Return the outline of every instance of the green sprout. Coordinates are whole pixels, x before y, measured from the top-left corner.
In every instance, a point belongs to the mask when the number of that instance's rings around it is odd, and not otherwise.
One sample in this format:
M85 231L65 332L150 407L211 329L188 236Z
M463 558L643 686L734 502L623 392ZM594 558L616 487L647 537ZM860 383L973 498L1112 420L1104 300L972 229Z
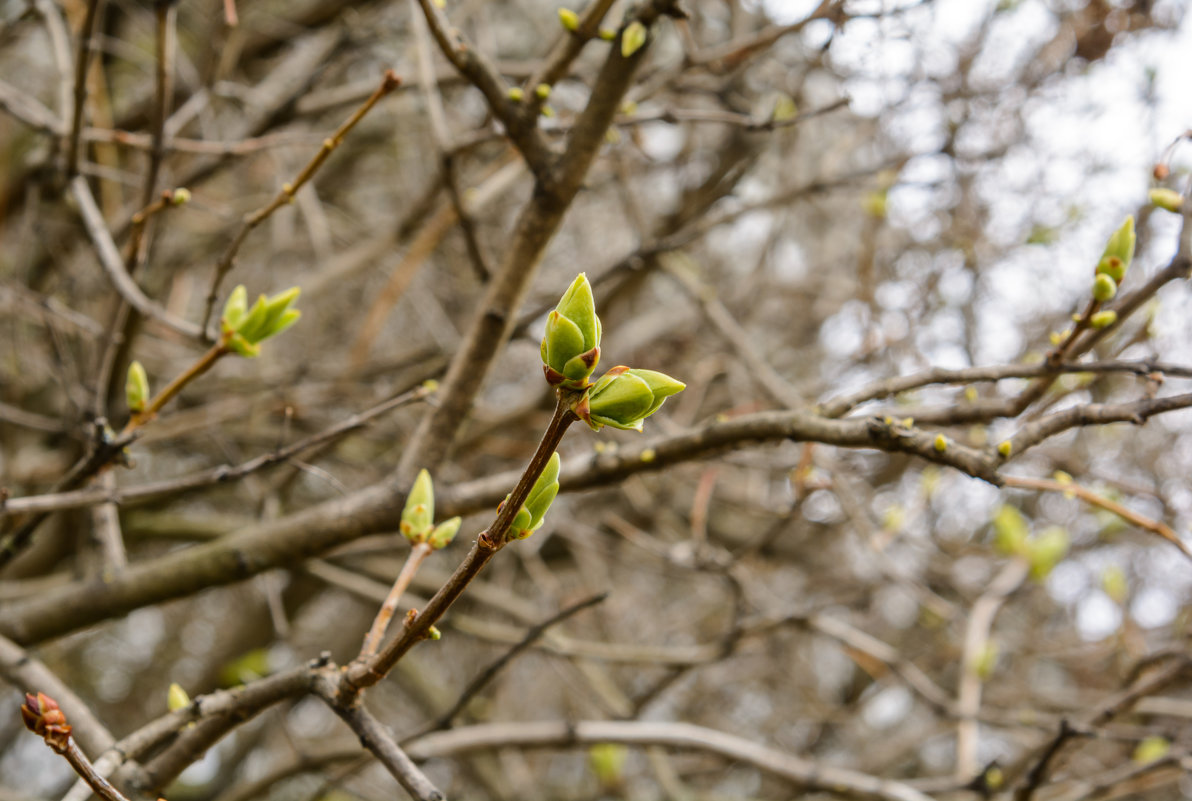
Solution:
M235 288L226 302L221 319L221 329L224 342L229 350L243 356L251 358L259 355L261 342L282 332L294 324L301 315L299 311L290 307L300 294L300 288L294 287L270 297L261 294L250 309L247 304L247 290L241 285Z

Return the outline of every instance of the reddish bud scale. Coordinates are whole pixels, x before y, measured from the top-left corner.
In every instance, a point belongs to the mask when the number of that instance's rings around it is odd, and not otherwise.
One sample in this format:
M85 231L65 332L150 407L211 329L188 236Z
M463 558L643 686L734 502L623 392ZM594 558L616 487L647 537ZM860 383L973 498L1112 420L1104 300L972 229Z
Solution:
M39 692L35 695L26 693L25 701L20 710L23 721L29 730L42 737L49 746L58 753L66 753L72 730L58 704L51 698Z

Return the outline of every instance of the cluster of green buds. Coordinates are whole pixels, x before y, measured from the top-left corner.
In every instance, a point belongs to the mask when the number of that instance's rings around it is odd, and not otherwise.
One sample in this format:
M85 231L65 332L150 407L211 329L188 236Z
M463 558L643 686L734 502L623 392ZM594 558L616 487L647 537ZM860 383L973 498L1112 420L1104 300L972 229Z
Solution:
M525 539L542 526L546 513L559 491L560 455L556 452L552 456L533 486L525 502L514 517L505 540ZM501 506L510 499L507 495Z
M588 381L600 358L601 321L596 313L591 286L584 273L577 276L549 317L540 349L546 378L551 386L574 391L571 410L595 431L606 425L621 429L641 431L644 419L658 411L666 398L683 390L684 384L660 372L623 366L613 367L593 384Z
M255 357L259 355L261 342L282 332L294 324L302 313L290 307L300 293L300 288L294 287L270 297L261 294L250 309L247 303L247 290L241 285L235 288L225 304L221 318L221 329L223 341L229 350L245 357Z
M423 469L419 473L406 499L401 518L399 529L409 542L414 545L425 543L435 550L443 549L453 540L460 528L461 520L458 516L434 525L434 493L432 480L427 470Z

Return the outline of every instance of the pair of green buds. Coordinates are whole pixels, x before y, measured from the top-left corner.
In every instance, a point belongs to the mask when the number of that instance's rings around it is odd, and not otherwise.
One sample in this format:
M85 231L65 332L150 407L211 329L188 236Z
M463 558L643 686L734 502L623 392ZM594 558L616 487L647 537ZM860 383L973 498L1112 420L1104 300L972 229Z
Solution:
M232 351L244 357L257 357L260 352L259 343L282 332L294 324L301 315L300 311L289 308L300 294L300 288L294 287L270 297L261 294L250 309L247 303L247 291L243 285L239 285L233 291L225 304L221 318L221 332L226 345Z
M406 499L401 518L399 529L412 545L425 543L435 550L443 549L452 541L458 532L462 521L458 515L434 526L434 493L432 480L427 470L423 469L419 473Z
M600 358L601 322L595 310L593 292L585 274L580 272L549 316L540 350L545 375L549 385L576 392L571 410L595 431L606 425L620 429L642 431L643 420L659 410L666 398L683 390L686 384L657 371L617 366L609 370L592 385L589 380Z

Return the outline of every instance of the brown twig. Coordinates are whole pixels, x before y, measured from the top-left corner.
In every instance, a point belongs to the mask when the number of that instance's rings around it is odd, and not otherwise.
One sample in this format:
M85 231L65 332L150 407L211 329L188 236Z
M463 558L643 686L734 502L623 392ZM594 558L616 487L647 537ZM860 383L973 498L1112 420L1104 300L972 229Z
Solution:
M413 545L401 570L375 618L366 637L358 658L367 658L375 655L383 639L401 596L405 592L421 564L434 551L427 542L420 542Z
M1011 476L1004 476L1004 486L1061 493L1069 493L1092 505L1105 510L1142 529L1150 532L1166 540L1174 545L1188 558L1192 561L1192 551L1169 526L1162 522L1142 515L1086 487L1074 482L1064 482L1046 479Z
M249 234L275 211L290 202L298 190L313 176L349 133L378 102L400 85L400 78L391 70L386 72L378 86L365 102L350 115L331 136L323 140L322 146L291 182L285 183L270 202L245 216L241 226L216 264L215 271L207 297L203 320L203 329L209 324L217 301L220 287L225 276L232 269L236 255Z
M66 178L74 178L78 172L80 135L83 127L83 113L87 94L86 81L91 58L94 35L103 0L89 0L80 32L75 59L74 97L71 123L66 148L67 159L66 168Z

